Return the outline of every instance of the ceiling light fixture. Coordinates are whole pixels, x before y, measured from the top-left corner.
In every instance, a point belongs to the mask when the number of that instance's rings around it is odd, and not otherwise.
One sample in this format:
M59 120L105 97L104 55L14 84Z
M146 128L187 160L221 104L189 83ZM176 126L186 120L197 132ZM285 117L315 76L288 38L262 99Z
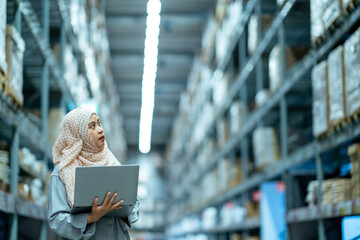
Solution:
M157 68L158 47L160 26L160 20L161 4L160 0L149 0L147 4L147 9L146 32L145 37L144 60L144 66L142 80L142 87L141 110L140 114L139 135L139 151L145 154L150 152L151 146L151 137L153 114L155 95L155 83Z

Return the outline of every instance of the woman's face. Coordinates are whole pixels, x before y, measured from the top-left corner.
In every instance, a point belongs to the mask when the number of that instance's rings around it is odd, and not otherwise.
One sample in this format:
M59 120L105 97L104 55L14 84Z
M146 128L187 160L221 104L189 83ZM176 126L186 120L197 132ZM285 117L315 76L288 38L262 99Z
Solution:
M88 126L89 132L96 146L100 148L101 150L104 148L105 142L105 137L103 129L99 118L97 114L92 114L89 120Z

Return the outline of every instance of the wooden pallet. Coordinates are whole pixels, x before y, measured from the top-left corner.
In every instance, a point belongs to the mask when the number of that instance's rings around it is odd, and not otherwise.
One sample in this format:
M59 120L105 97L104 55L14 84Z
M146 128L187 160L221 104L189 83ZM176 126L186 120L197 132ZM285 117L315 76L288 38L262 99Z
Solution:
M319 36L315 38L315 39L312 43L312 47L317 47L324 41L325 37L324 35L319 35Z
M3 72L1 68L0 69L0 89L3 93L6 85L6 76L4 72Z
M349 14L353 12L359 5L360 4L360 0L354 0L350 1L347 5L347 6L344 7L344 12L345 14Z
M358 123L360 120L360 109L359 109L356 111L351 115L347 117L347 121L351 123Z
M330 27L325 28L325 33L331 33L335 32L335 31L343 22L343 18L344 20L343 16L345 15L342 14L336 18L329 26Z
M347 118L343 118L345 119L339 119L331 121L330 125L327 131L327 135L328 135L341 131L345 126L349 124L349 122Z

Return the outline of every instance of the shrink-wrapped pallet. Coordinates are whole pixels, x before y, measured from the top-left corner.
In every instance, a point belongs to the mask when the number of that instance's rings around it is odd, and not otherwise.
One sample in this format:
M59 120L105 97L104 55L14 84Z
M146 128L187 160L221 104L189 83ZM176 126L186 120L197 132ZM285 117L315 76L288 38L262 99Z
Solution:
M342 45L333 50L329 55L328 60L328 86L329 108L329 125L335 125L345 118L346 114L345 97L345 82L344 59L344 49Z
M310 15L311 35L311 42L314 44L324 33L324 27L322 17L323 12L321 10L323 7L323 1L321 0L310 0Z
M248 50L249 54L253 54L259 44L261 39L260 38L259 32L262 32L271 24L272 20L272 16L267 14L265 14L260 17L255 14L254 14L250 17L248 25Z
M7 94L14 98L21 107L23 103L23 60L25 48L25 42L17 31L13 25L7 25L6 30L6 50L7 72L6 78L7 86Z
M271 51L269 57L269 75L270 87L270 91L273 92L279 88L284 80L283 78L282 69L281 63L282 63L281 51L281 47L280 45L276 45ZM289 67L296 62L296 59L290 48L291 47L285 46L284 51L285 49L285 58L286 68L290 68Z
M242 102L238 101L234 101L231 105L230 110L230 131L231 135L235 134L239 132L243 124L243 116L245 109L244 110L244 105Z
M354 114L359 112L360 108L360 28L344 43L344 52L345 74L345 78L346 100L346 106L347 116L350 116Z
M223 74L219 73L220 74L215 73L213 74L217 76L214 76L213 91L213 100L216 111L219 109L226 99L226 97L230 89L231 85L230 78L227 74Z
M5 53L6 49L6 9L7 9L6 5L7 1L5 0L0 0L0 52ZM3 72L1 73L6 74L7 72L7 68L6 55L4 54L0 54L0 72Z
M253 148L255 160L255 166L258 168L262 168L266 166L279 160L280 156L279 153L279 149L276 134L274 128L270 127L260 127L256 129L255 130L253 134Z
M314 67L312 71L312 84L313 102L312 106L313 122L313 133L315 137L319 137L327 132L328 126L328 92L327 88L328 86L327 81L328 83L327 74L327 62L323 61Z

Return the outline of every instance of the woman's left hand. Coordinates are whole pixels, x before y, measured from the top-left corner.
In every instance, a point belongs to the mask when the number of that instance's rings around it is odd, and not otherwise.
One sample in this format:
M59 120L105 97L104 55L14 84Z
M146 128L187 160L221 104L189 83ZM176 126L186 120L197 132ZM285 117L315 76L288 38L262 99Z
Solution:
M123 203L123 200L121 200L116 203L114 203L117 193L115 192L111 198L110 200L110 196L111 194L109 191L106 196L102 205L98 206L98 200L97 196L94 200L92 207L91 213L88 215L87 222L88 223L96 222L98 220L102 217L109 212L113 210L122 208L121 204Z

